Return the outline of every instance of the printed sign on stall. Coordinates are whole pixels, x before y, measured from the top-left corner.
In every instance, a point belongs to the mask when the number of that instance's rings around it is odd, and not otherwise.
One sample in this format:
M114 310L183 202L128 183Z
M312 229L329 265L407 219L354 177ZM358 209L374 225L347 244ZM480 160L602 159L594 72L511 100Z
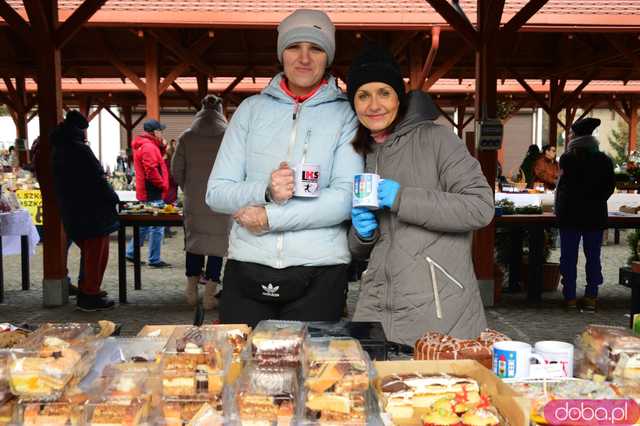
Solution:
M42 214L42 201L41 192L38 190L16 190L16 196L21 206L29 212L35 225L43 225Z

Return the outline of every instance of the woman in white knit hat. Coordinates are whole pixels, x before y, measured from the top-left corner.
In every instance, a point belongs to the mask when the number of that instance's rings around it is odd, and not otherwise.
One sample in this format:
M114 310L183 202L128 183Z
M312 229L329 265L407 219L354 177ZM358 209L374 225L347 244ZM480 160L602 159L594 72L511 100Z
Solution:
M350 215L353 176L363 170L363 158L355 152L351 143L357 127L357 120L346 97L337 86L335 78L326 72L335 56L335 28L326 13L315 10L297 10L282 21L278 27L277 55L284 68L260 94L247 99L237 109L226 132L209 180L206 201L212 210L233 215L234 223L229 239L228 262L225 269L220 314L222 323L242 322L252 325L263 319L338 321L343 310L348 265L350 261L345 224ZM294 188L294 179L306 176L300 164L313 165L312 181L314 191L306 197Z

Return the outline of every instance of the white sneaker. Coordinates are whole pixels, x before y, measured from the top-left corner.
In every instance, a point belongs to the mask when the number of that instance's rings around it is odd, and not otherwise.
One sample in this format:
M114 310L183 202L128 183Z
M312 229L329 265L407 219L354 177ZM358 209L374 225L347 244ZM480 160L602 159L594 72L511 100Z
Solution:
M198 284L200 277L196 276L194 277L187 277L187 283L185 293L186 300L189 305L196 306L198 299Z

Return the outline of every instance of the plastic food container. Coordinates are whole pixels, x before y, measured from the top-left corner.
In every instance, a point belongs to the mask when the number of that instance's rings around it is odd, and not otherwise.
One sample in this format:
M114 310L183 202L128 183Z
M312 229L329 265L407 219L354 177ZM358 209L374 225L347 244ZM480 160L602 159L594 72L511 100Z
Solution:
M576 376L587 379L600 378L619 382L640 380L640 337L633 335L630 329L619 327L596 325L590 325L576 338L575 365Z
M349 338L310 338L305 345L304 380L304 420L308 422L319 421L323 423L365 425L368 413L367 394L370 388L371 381L370 372L370 361L357 340Z
M295 368L265 369L252 365L244 370L237 383L237 392L234 400L238 406L232 417L237 417L242 424L275 424L282 426L293 424L293 420L296 413L298 389L298 378Z
M208 329L193 327L181 327L176 329L170 338L165 351L162 356L161 367L162 373L162 398L220 398L223 390L226 369L230 360L231 352L227 343L218 332Z
M245 352L245 360L253 363L261 367L299 367L301 364L301 357L303 348L303 344L307 337L307 325L301 322L291 321L266 320L259 323L250 337L250 341Z

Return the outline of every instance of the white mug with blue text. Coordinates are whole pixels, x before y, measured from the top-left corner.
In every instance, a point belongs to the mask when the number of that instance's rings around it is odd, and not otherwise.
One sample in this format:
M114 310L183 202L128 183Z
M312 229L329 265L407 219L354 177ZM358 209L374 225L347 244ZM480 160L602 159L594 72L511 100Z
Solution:
M532 346L528 343L516 341L504 341L494 343L492 350L493 359L492 362L493 371L499 378L508 379L525 379L529 377L530 372L531 360L534 359L540 364L544 364L544 358L537 354L533 353Z

